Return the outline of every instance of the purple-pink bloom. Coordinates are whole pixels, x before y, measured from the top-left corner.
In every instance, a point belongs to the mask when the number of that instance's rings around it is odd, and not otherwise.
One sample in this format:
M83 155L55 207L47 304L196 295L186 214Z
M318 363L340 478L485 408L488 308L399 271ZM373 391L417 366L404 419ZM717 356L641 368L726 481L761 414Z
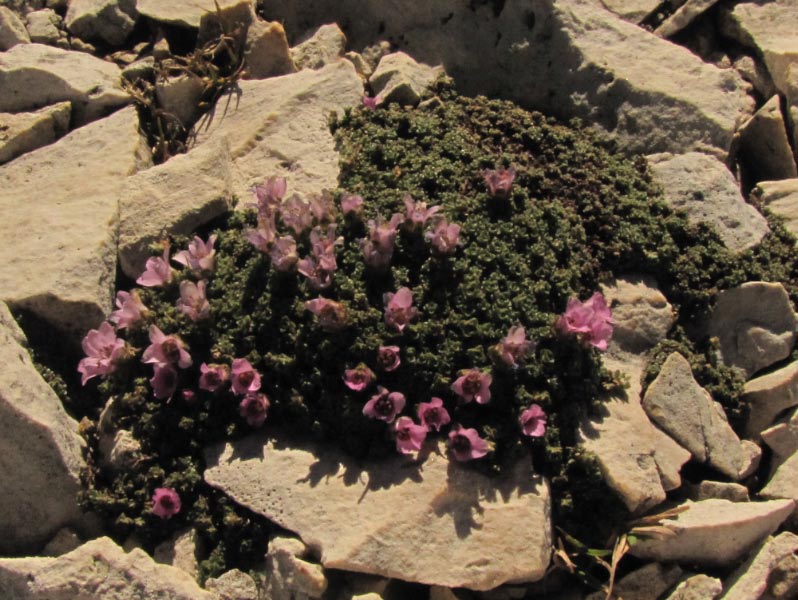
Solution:
M494 348L495 354L504 365L511 368L516 368L523 363L525 356L535 348L535 343L531 340L527 340L524 327L520 326L513 326L508 330L507 334Z
M421 231L426 224L428 220L440 211L440 206L435 206L428 208L426 202L415 202L411 195L407 194L403 197L403 201L406 211L404 222L404 227L410 231Z
M448 412L443 405L443 400L438 397L434 397L427 403L419 403L417 410L417 414L421 423L428 428L440 431L441 426L448 424L451 420Z
M463 245L459 238L461 230L460 225L448 223L445 219L440 219L435 226L433 230L426 233L425 238L431 243L436 254L443 256L454 254L458 246Z
M264 253L268 253L277 236L275 217L274 213L259 214L258 219L258 224L256 229L246 229L245 234L246 238L260 251Z
M217 364L209 364L203 363L200 367L201 374L199 380L199 388L205 390L214 392L221 388L230 378L230 369L227 365Z
M489 447L488 442L479 436L478 432L474 429L470 428L462 428L460 424L455 424L448 435L449 444L449 448L457 461L467 461L483 457L488 453Z
M319 194L315 194L311 195L309 202L310 211L318 224L330 220L335 210L334 200L331 193L325 189Z
M297 271L301 274L306 277L310 286L314 291L318 291L329 288L333 282L331 272L322 269L317 260L313 256L297 261Z
M177 308L186 315L193 321L197 321L206 319L210 317L210 305L207 299L206 292L207 281L201 280L196 284L187 280L180 282L180 297L176 304Z
M411 290L406 287L402 287L395 293L387 293L383 295L383 299L385 307L385 323L400 332L402 332L406 326L418 316L418 310L412 306L413 302L413 298Z
M255 196L257 201L257 207L259 213L267 214L272 212L279 206L287 188L287 183L285 178L281 177L271 177L250 189Z
M341 210L344 215L350 214L359 215L362 211L364 200L360 195L345 194L340 198Z
M232 378L232 390L234 394L241 395L256 392L261 388L261 376L246 359L233 359L231 374Z
M493 170L487 170L483 171L483 177L491 195L495 197L504 197L508 196L512 185L516 176L516 171L512 168L507 169L503 168Z
M152 344L146 348L142 357L142 362L149 364L176 364L181 368L187 368L192 364L192 360L189 354L186 350L185 344L177 335L171 335L167 336L155 325L151 325L149 329L149 338Z
M295 239L291 236L284 236L275 240L269 252L272 266L275 270L282 272L289 272L294 269L297 263L298 259L296 243Z
M154 371L153 376L149 381L152 388L154 396L158 399L166 399L171 398L176 390L178 381L178 372L171 364L153 363Z
M529 408L522 412L519 419L519 422L522 428L523 434L532 437L540 437L544 435L546 430L547 418L546 414L538 404L532 404Z
M113 311L109 317L109 321L115 324L117 329L123 329L131 326L140 320L146 315L148 311L146 307L141 301L137 289L130 292L122 291L117 292L115 302L118 310Z
M168 519L181 511L181 499L175 490L171 488L157 488L154 492L152 499L153 506L152 509L153 514L163 519Z
M297 236L307 229L310 228L313 222L313 214L310 203L296 194L283 201L279 208L282 220L285 225L293 230Z
M172 278L172 270L169 264L169 244L165 244L162 257L151 257L147 259L145 266L145 270L135 282L146 287L154 287L163 285L170 282Z
M476 369L472 369L463 373L451 386L452 391L460 397L466 402L474 400L480 404L484 404L490 401L491 397L490 388L492 381L492 376Z
M390 265L391 259L394 251L398 228L405 219L401 214L395 213L387 223L381 219L368 221L368 237L361 240L361 246L366 264L374 268L384 268Z
M177 253L173 258L173 260L189 268L195 276L199 277L205 274L211 273L215 267L215 250L214 246L217 236L214 234L209 237L206 243L199 236L195 236L193 241L189 243L188 249Z
M332 275L337 268L335 253L335 246L344 242L342 237L335 238L336 224L329 224L326 232L319 226L314 227L310 235L310 239L312 251L312 256L299 261L297 265L297 270L308 279L312 288L317 291L328 288L332 283Z
M420 450L427 435L427 427L423 425L416 425L410 417L402 416L395 423L394 429L396 436L396 443L397 451L404 454L409 454Z
M365 364L361 363L356 368L345 370L344 382L347 387L354 391L361 391L367 388L375 379L375 374Z
M398 392L391 392L379 385L377 394L373 395L363 408L363 414L371 418L382 420L389 423L394 421L396 417L404 408L406 401L404 395Z
M378 104L378 97L371 97L364 95L361 100L363 107L368 110L375 110Z
M118 362L125 355L125 342L116 336L113 326L107 322L103 322L98 329L89 331L82 341L82 347L87 357L80 360L77 369L82 375L81 382L84 386L92 377L107 375L115 370Z
M399 367L401 362L400 357L400 350L399 346L379 346L377 353L377 364L380 369L386 372L390 372Z
M603 295L599 292L595 292L587 301L581 302L576 298L569 298L565 313L559 317L556 323L557 329L566 334L576 334L583 343L590 344L602 350L606 350L613 331L613 323L610 310Z
M270 406L269 400L266 394L255 392L249 392L242 400L239 406L239 414L244 417L249 425L256 428L261 426L266 419L268 410Z
M326 331L335 333L347 325L347 314L345 306L343 304L323 298L318 298L305 303L306 308L317 317L320 325Z

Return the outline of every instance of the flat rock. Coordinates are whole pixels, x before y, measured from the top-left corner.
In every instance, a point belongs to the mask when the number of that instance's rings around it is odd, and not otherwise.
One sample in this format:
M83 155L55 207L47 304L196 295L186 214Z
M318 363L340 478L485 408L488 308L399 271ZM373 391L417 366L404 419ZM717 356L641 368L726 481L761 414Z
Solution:
M771 450L771 476L774 470L786 461L794 452L798 451L798 410L793 410L784 421L766 429L761 433L761 437Z
M798 178L775 181L762 181L758 183L754 191L761 199L768 209L784 219L785 227L794 234L798 236Z
M52 9L47 8L31 12L26 15L27 27L30 38L33 43L58 46L65 49L69 47L65 32L63 30L63 19Z
M720 595L723 588L720 580L703 574L699 574L687 578L678 585L664 600L712 600Z
M0 112L18 112L30 110L67 100L72 102L73 120L76 125L82 125L129 103L132 99L122 88L119 68L112 63L94 57L83 52L69 51L40 44L20 44L0 55L0 88L5 91L0 96Z
M753 181L778 180L798 177L798 172L785 127L785 122L781 111L779 95L771 97L740 130L740 138L739 159L741 166Z
M381 103L396 102L400 104L414 106L418 104L426 89L445 73L441 66L431 66L417 62L410 56L402 52L397 52L383 56L376 68L370 77L369 81L375 96L379 98Z
M718 0L688 0L656 28L655 34L665 38L671 37L688 26L697 18L716 4Z
M9 8L5 6L0 6L0 51L5 51L18 44L30 43L30 37L24 24L17 14Z
M667 357L658 375L647 389L642 401L642 406L649 418L694 456L698 462L705 463L733 480L738 480L745 465L745 456L739 439L730 426L721 405L713 400L710 394L700 386L693 376L690 364L682 355L674 352Z
M710 499L723 499L735 502L745 502L750 501L748 488L738 483L730 482L723 482L704 480L697 484L693 489L691 495L691 499L695 501Z
M750 404L749 416L746 424L746 437L758 440L761 433L772 425L777 416L783 411L798 405L798 363L794 362L782 368L747 382L744 387L743 401Z
M448 461L443 451L430 453L421 467L401 456L361 467L334 449L317 449L310 445L292 446L283 441L269 442L257 434L234 443L212 447L206 453L207 467L204 477L207 483L229 495L234 501L297 533L321 558L322 566L430 584L486 590L508 581L533 581L542 578L548 566L552 540L548 483L532 474L530 459L521 460L510 475L497 481Z
M257 18L248 28L244 55L247 65L247 78L254 79L261 79L293 73L298 70L293 62L284 27L278 22L267 22Z
M786 291L780 283L748 282L737 287L720 291L709 324L709 335L719 338L721 358L726 365L738 368L748 377L762 369L788 357L795 343L798 320Z
M759 493L760 496L767 499L776 499L783 498L792 499L798 501L798 452L795 452L776 468L772 476L766 485Z
M15 600L72 600L101 598L105 600L139 600L143 598L178 600L216 600L212 594L201 589L191 577L177 568L156 563L142 550L134 549L127 554L109 538L102 537L86 543L73 551L58 557L41 557L0 559L0 588Z
M291 49L291 56L298 69L317 69L339 60L344 55L346 44L346 36L337 24L333 23L321 26L307 39Z
M656 562L647 564L633 571L617 581L613 587L613 597L625 600L649 600L660 597L670 589L681 579L684 571L677 565L664 565ZM606 600L606 592L599 591L587 596L586 600Z
M645 559L670 562L697 564L704 566L725 566L741 558L756 545L773 532L795 509L795 503L791 500L735 503L725 500L711 499L698 502L688 501L681 505L689 509L670 519L666 519L661 522L673 531L675 535L660 539L647 539L639 541L631 547L630 554Z
M71 112L71 104L67 102L62 102L31 113L0 113L0 164L5 163L25 153L49 144L66 134L68 130Z
M739 190L739 186L732 174L719 159L702 153L690 152L685 154L675 155L667 154L651 155L647 157L655 182L662 186L666 202L673 208L684 210L692 223L703 222L714 226L726 246L733 251L744 250L760 242L769 229L766 219L752 206L746 203Z
M3 367L0 371L0 457L0 478L4 483L3 493L0 497L0 554L15 554L36 551L62 527L79 519L80 513L76 496L80 490L80 471L85 465L82 456L83 442L77 431L78 423L67 415L60 400L38 373L28 352L21 343L19 328L0 324L0 360ZM3 314L9 316L6 306L0 302Z
M113 47L122 45L135 26L138 15L136 8L136 0L70 0L65 19L66 28L74 35L86 41L101 41Z
M126 177L149 163L150 156L146 141L139 132L136 109L128 107L110 116L74 131L53 144L22 156L0 168L0 179L5 183L0 190L0 236L16 241L0 253L0 299L10 304L30 309L50 323L81 337L86 330L99 324L111 310L116 271L118 204L119 191ZM42 194L42 173L47 173L47 194Z
M769 581L771 574L783 560L798 552L798 536L789 532L783 532L776 536L767 539L749 559L743 564L726 580L724 587L726 591L723 597L724 600L748 600L761 598L768 588Z
M171 234L190 234L202 225L232 208L232 181L230 152L226 144L226 139L222 138L218 142L206 144L192 149L186 154L177 155L164 163L141 172L127 179L121 187L119 198L120 221L118 246L120 266L128 276L135 278L142 273L147 259L150 255L149 246Z
M240 90L234 96L220 99L208 125L197 134L197 145L221 143L225 137L230 143L234 194L247 203L251 197L250 188L270 176L286 176L290 193L308 194L320 192L322 188L333 189L338 185L339 158L328 123L330 112L342 113L345 107L359 105L363 92L362 82L349 61L341 61L318 70L308 70L272 79L243 81L239 83Z
M136 8L140 14L155 21L184 27L199 28L202 17L216 11L216 5L214 0L170 0L166 3L162 0L136 0ZM225 10L241 5L254 8L252 0L216 0L220 9Z

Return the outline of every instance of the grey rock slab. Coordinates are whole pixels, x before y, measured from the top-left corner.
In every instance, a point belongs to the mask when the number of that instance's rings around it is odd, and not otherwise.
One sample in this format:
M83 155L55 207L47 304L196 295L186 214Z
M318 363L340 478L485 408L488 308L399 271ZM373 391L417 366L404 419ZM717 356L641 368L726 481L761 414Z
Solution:
M760 181L752 193L756 193L768 209L784 219L785 227L794 234L798 236L798 178L773 181Z
M284 440L267 442L263 436L254 435L234 443L208 448L205 481L229 495L234 501L296 533L319 555L323 567L380 575L428 584L486 590L508 581L534 581L542 578L548 566L552 539L548 483L533 474L529 458L520 460L509 475L497 481L448 461L442 448L428 454L420 466L400 456L360 466L334 449L290 445Z
M124 181L119 194L119 236L118 247L120 266L128 276L136 278L143 272L146 261L150 255L149 246L171 234L189 234L199 227L232 208L232 180L230 151L222 137L216 142L193 148L186 154L177 155L164 163L140 172Z
M68 102L62 102L31 113L0 113L0 164L5 163L25 153L50 144L68 132L72 105Z
M700 386L693 376L690 364L682 355L674 352L667 357L657 377L651 382L642 400L642 405L648 417L682 446L691 452L698 462L705 463L734 480L738 480L745 465L745 458L740 440L731 428L721 405L713 400L709 393Z
M284 27L278 22L267 22L257 18L248 28L244 56L247 66L247 79L262 79L293 73L298 70L293 62Z
M673 591L664 598L664 600L712 600L718 597L722 591L722 582L718 579L703 574L699 574L690 577L681 582Z
M698 502L688 501L679 506L688 509L672 518L661 521L675 534L661 539L645 539L633 544L629 553L640 558L660 561L695 564L706 566L726 566L742 557L771 533L795 511L795 503L791 500L779 500L736 503L718 499L711 499Z
M655 562L645 565L633 571L617 581L613 587L613 598L619 598L623 600L649 600L660 597L675 585L682 577L684 571L676 564L665 565ZM606 600L606 592L600 591L589 595L585 600Z
M775 471L766 485L758 494L762 497L768 499L788 498L798 501L798 452L795 452L776 468Z
M0 168L0 179L5 183L0 190L0 237L16 241L0 252L0 299L12 305L28 308L50 323L71 334L82 337L89 328L96 327L111 310L116 271L117 230L119 216L118 195L125 178L150 163L149 149L139 130L136 110L130 107L74 131L53 144L22 156Z
M441 66L431 66L417 62L404 52L397 52L383 56L376 68L368 80L375 95L381 103L396 102L400 104L414 106L418 104L426 89L445 73Z
M65 19L66 27L72 34L86 41L93 41L98 40L115 47L122 45L135 26L138 15L136 8L136 0L70 0Z
M776 536L767 539L762 544L724 583L725 592L722 596L723 600L748 600L761 598L768 588L769 578L780 562L798 551L798 536L789 532L783 532Z
M178 600L216 600L212 594L201 589L191 577L177 568L158 564L142 550L134 549L127 553L109 538L103 537L86 543L71 552L55 558L51 557L12 558L0 559L0 588L13 600L121 600L161 599Z
M5 6L0 6L0 51L5 51L18 44L30 43L30 37L24 24L17 14L9 8Z
M761 438L771 450L771 474L795 452L798 451L798 410L793 410L784 421L765 429L761 434Z
M233 569L228 571L216 578L209 578L206 582L205 589L212 593L217 600L259 600L258 586L253 578L248 574L237 569Z
M82 456L83 442L77 431L78 423L67 415L60 400L37 371L27 350L20 342L18 328L0 325L0 407L0 479L3 483L3 493L0 497L0 554L17 554L37 550L62 527L78 520L80 516L77 499L80 488L80 471L85 465ZM0 303L6 315L8 310Z
M798 177L798 172L785 127L785 121L781 111L779 95L773 95L740 130L740 144L738 156L741 165L754 181L790 179Z
M63 101L72 101L74 125L82 125L131 102L130 96L122 89L120 71L114 64L81 52L64 50L40 44L20 44L0 55L0 87L4 92L0 97L0 112L17 112L30 110Z
M668 39L688 26L697 18L715 5L718 0L688 0L655 29L655 34Z
M748 488L738 483L730 482L723 482L704 480L697 484L693 489L691 495L691 499L695 501L710 499L723 499L735 502L746 502L750 500Z
M63 30L63 19L52 9L48 8L28 13L26 17L28 33L32 42L39 44L57 45L63 48L67 48L68 44L65 33Z
M770 427L778 415L785 410L798 405L798 363L793 362L782 368L747 382L744 387L742 400L750 405L748 420L746 424L746 437L758 439L762 432Z
M308 68L317 69L337 61L344 55L346 44L346 36L337 24L333 23L321 26L307 39L291 49L291 56L298 69Z
M289 193L309 194L318 193L324 188L333 189L338 185L339 157L328 123L329 115L334 112L341 114L346 107L359 105L363 92L362 83L350 62L341 61L318 70L306 70L286 76L239 82L240 93L220 99L207 124L197 133L197 145L217 143L226 138L230 145L234 194L246 204L251 197L250 188L270 176L286 176Z
M671 207L685 211L690 221L708 223L714 227L727 247L733 251L741 251L759 243L769 229L766 219L752 206L746 203L732 174L720 160L704 153L690 152L681 155L661 154L647 156L655 182L663 188L665 200Z
M184 27L199 28L202 18L208 14L217 12L214 0L170 0L166 2L162 0L137 0L136 8L140 14L155 21ZM253 0L217 0L219 7L224 10L243 5L254 8Z
M711 315L708 329L709 335L719 338L721 358L726 365L741 369L747 377L789 356L795 343L798 320L786 291L781 283L757 282L748 282L737 287L721 291Z

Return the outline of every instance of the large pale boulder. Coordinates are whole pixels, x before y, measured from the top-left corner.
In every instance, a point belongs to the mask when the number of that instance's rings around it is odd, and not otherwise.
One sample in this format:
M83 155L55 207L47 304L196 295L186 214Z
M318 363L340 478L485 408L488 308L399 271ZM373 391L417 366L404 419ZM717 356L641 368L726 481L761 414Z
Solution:
M324 567L381 575L429 584L487 590L509 581L533 581L542 578L548 566L552 540L548 483L533 474L529 458L520 461L510 473L497 481L448 460L442 447L425 455L426 459L420 466L401 456L362 466L333 449L290 445L285 439L268 442L263 436L254 435L239 441L210 448L206 453L207 467L204 476L207 483L229 495L234 501L298 534L308 546L317 552Z
M216 600L215 595L201 589L190 576L177 568L158 564L142 550L134 549L127 553L109 538L103 537L91 541L64 555L57 557L40 557L9 559L0 559L0 588L8 599L19 600L138 600L144 599L195 600Z
M56 531L81 517L76 497L80 489L80 470L85 466L82 456L83 441L77 432L77 422L67 415L58 397L38 373L24 344L24 337L16 325L5 325L12 319L5 305L0 301L0 365L0 440L0 479L3 483L3 492L0 496L0 554L16 554L38 550Z
M798 178L773 181L760 181L753 191L770 210L784 219L785 227L794 234L798 236Z
M72 102L73 120L76 125L82 125L131 102L131 98L122 88L120 70L116 65L82 52L64 50L41 44L19 44L0 55L0 88L3 92L0 96L0 112L17 112L30 110L67 100Z
M32 310L46 320L71 333L82 335L87 329L97 326L110 311L116 272L117 223L119 218L118 197L125 178L150 163L149 149L138 129L138 119L135 109L130 107L72 132L52 145L36 150L0 167L0 214L0 237L15 242L0 249L0 300Z
M747 382L744 387L743 401L747 402L750 406L749 414L746 426L746 436L757 440L763 431L771 426L776 418L782 411L798 405L798 363L794 362L782 368Z
M744 250L758 243L769 230L767 221L754 207L746 203L732 174L721 161L712 156L697 152L690 152L681 155L661 154L647 156L655 182L663 188L665 201L673 208L684 210L692 223L703 222L713 226L727 247L734 251Z
M84 40L89 41L99 40L112 46L118 46L122 45L135 26L138 15L136 8L136 0L70 0L65 19L66 26L72 34Z
M794 157L787 135L784 118L781 111L779 95L773 95L740 130L740 147L738 156L741 166L753 181L776 180L795 178L798 174Z
M51 143L66 134L68 130L71 111L71 104L67 102L62 102L31 113L0 113L0 164L10 161L20 155Z
M770 575L782 560L791 556L798 551L798 536L789 532L783 532L776 536L767 539L750 558L735 571L725 582L723 600L748 600L760 598L769 586Z

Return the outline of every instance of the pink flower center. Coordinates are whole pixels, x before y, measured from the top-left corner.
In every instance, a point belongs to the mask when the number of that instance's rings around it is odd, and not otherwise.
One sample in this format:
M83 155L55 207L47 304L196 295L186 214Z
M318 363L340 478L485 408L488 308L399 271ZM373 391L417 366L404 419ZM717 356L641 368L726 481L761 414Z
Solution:
M246 371L238 375L239 382L242 386L247 387L253 382L255 375L253 371Z
M424 414L424 419L427 423L434 424L438 424L440 421L440 413L438 408L432 407L433 408L428 408Z
M176 340L170 337L163 341L161 348L164 354L169 361L175 363L179 361L180 357L180 348Z
M378 357L378 361L381 367L390 367L394 362L394 355L392 351L387 349L379 350Z
M327 305L321 309L320 314L320 319L324 320L333 324L339 324L340 320L338 312L334 306Z
M374 406L376 412L383 416L388 416L394 413L394 404L392 400L386 395L379 398L376 402Z
M453 437L451 444L452 450L456 453L466 453L470 452L471 448L471 443L468 437L458 434Z
M246 406L245 410L248 416L259 416L263 412L261 404L259 401L250 401Z
M399 429L397 432L397 437L399 440L406 441L410 439L410 433L409 429L403 428L404 429Z
M207 385L211 387L217 387L221 385L222 381L220 375L215 371L210 371L205 374Z
M480 374L472 372L467 375L462 385L463 391L465 395L473 396L479 393L481 389L482 385L482 379Z
M162 379L161 381L164 388L168 390L176 387L176 372L171 369L162 369L161 374Z
M172 499L169 495L165 495L160 498L159 502L162 507L170 512L174 508L174 504Z

